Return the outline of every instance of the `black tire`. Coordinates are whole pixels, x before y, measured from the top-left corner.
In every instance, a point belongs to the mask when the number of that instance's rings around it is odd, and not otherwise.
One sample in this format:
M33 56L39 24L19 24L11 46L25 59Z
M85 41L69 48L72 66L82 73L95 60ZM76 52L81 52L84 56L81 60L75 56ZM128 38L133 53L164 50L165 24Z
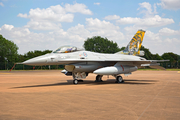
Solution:
M95 82L102 82L102 75L97 75L96 78Z
M78 80L76 79L74 79L73 82L73 84L77 85L78 84Z
M116 79L116 83L123 83L124 82L122 76L117 76Z

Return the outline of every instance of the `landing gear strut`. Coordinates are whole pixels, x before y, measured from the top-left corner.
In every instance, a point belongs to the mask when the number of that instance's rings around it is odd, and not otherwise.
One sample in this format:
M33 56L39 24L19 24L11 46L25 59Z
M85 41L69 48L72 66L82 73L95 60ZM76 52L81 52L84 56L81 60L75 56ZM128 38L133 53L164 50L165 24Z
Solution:
M83 82L82 78L83 79L85 79L88 75L88 73L83 72L80 72L76 73L72 73L73 78L74 80L73 79L73 84L77 85L79 81L80 82Z
M97 75L96 78L95 82L103 82L102 79L103 75Z
M124 82L122 76L116 76L116 83L123 83Z

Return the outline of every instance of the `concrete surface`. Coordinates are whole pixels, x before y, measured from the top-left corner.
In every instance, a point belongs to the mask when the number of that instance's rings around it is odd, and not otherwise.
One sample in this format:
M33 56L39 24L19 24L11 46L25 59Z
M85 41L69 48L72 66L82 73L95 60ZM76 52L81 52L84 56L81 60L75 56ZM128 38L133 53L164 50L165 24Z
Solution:
M63 119L69 120L72 119L91 119L110 120L114 119L119 120L150 120L154 119L159 120L180 120L180 74L177 73L177 71L138 71L127 77L123 76L125 83L120 84L114 83L115 79L112 77L110 75L108 79L106 75L103 78L104 82L96 83L94 82L95 76L94 74L90 74L85 80L77 85L72 84L72 77L68 77L64 75L57 70L53 70L49 71L18 71L6 72L0 71L0 120L19 120L58 119L56 120Z

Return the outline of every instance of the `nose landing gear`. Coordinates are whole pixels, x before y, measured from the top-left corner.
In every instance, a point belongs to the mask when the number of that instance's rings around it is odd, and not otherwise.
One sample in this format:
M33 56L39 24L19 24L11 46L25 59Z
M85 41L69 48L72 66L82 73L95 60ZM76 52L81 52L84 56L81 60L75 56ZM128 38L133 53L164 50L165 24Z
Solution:
M77 85L78 84L78 80L76 79L74 79L73 82L73 84Z
M72 74L74 81L73 79L73 84L77 85L79 81L80 82L83 82L82 78L83 79L85 79L88 75L88 73L82 72L80 73L79 71L78 73L74 73Z

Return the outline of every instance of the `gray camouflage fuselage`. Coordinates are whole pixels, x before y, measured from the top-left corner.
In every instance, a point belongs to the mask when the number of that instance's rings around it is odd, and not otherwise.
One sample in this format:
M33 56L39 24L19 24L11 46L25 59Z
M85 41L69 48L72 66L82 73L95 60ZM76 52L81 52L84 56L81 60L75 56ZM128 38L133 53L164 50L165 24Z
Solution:
M24 62L23 63L23 64L35 66L52 65L69 65L82 66L80 67L75 69L74 72L92 72L97 69L100 68L108 66L114 66L117 62L121 61L123 66L125 64L131 66L137 66L137 64L135 65L131 62L134 61L141 61L145 60L144 58L136 56L131 55L115 54L106 54L98 53L87 51L75 51L77 52L67 53L52 53L48 54L33 58Z
M116 77L116 82L120 83L124 81L123 80L122 77L118 74L123 74L127 75L131 74L131 72L135 71L140 67L149 66L153 68L164 69L163 67L159 66L160 65L156 62L163 62L168 60L146 60L145 58L137 56L135 55L144 55L144 51L141 52L140 49L144 35L145 31L141 30L138 30L124 51L120 51L114 54L109 54L99 53L87 51L82 50L74 46L63 46L59 48L52 52L52 53L33 58L22 63L23 64L35 66L54 65L65 65L65 70L60 71L66 75L72 75L74 84L77 84L79 79L85 79L88 75L88 73L92 73L97 74L96 79L96 81L102 81L102 79L101 79L103 75L111 75L115 77Z

